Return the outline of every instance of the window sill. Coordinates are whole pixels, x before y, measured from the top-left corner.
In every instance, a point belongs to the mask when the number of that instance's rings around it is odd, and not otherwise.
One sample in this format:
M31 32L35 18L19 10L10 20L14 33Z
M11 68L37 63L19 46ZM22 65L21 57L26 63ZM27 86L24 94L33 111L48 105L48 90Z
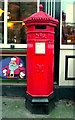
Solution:
M16 48L27 48L27 44L4 44L0 44L0 48L11 48L11 45L15 46L13 47Z

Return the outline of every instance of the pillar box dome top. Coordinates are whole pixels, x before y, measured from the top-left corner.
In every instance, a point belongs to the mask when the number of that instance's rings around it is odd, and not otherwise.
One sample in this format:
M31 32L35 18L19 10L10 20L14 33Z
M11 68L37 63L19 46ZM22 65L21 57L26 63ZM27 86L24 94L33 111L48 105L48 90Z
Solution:
M57 26L58 22L58 20L53 18L49 15L42 11L43 5L41 3L39 7L40 8L40 12L35 13L33 14L29 17L22 22L24 22L26 26L33 25L37 25L37 23L42 25L46 24L44 25L48 25Z

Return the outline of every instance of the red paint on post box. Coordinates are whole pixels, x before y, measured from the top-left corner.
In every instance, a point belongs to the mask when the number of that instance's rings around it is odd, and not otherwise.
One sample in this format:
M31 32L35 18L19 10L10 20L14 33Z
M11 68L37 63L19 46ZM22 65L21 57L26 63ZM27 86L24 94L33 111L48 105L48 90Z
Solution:
M40 5L40 12L34 14L28 18L24 20L25 24L27 27L27 93L32 96L35 97L47 97L53 93L54 92L53 89L54 70L54 41L55 27L57 26L58 22L59 21L53 18L49 15L43 12L42 9L42 5Z

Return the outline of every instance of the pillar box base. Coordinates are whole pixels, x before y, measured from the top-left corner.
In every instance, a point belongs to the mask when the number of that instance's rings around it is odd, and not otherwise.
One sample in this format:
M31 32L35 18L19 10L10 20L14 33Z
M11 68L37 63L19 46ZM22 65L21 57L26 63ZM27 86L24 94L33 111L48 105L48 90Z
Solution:
M38 98L40 97L36 98L38 97L33 97L28 94L26 94L26 98L25 105L28 110L33 114L48 114L53 110L55 106L55 103L54 100L55 102L54 93L48 97L44 98L46 97L41 98L43 97Z

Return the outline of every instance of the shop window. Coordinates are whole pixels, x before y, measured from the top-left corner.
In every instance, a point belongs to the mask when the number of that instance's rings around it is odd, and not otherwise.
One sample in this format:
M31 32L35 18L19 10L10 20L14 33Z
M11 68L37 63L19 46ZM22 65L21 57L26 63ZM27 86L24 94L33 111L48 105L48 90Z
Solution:
M69 2L67 1L68 2L64 1L62 3L62 44L75 44L75 11L74 13L75 9L75 1L74 0Z
M4 43L4 2L0 2L0 43Z
M27 18L31 15L36 12L37 7L35 6L37 6L36 2L9 2L11 0L8 0L8 24L7 22L8 32L8 43L11 44L9 43L20 44L26 44L27 40L26 35L27 37L26 33L26 29L25 25L22 21Z
M22 44L26 44L27 37L25 36L27 36L26 33L26 28L23 24L22 26L22 23L14 22L8 22L7 27L8 25L8 43Z

